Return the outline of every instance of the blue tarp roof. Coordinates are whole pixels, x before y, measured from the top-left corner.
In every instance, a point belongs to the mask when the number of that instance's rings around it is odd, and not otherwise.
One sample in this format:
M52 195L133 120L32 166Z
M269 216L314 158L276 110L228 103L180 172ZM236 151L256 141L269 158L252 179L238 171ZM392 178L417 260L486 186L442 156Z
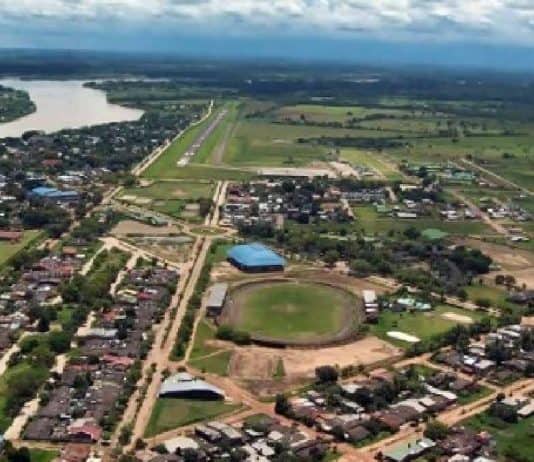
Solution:
M231 248L227 253L228 257L235 261L242 266L250 267L271 266L285 266L286 263L285 259L280 256L270 249L262 244L256 243L250 244L238 245Z

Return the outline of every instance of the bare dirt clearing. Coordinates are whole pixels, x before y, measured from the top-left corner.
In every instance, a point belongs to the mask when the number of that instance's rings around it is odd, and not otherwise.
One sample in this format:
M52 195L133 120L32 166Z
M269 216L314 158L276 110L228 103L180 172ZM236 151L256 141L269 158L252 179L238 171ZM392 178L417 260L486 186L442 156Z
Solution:
M238 378L246 378L252 376L259 378L272 378L273 370L279 359L283 360L286 376L297 376L309 378L314 376L315 368L323 365L334 364L343 367L356 364L368 365L389 359L401 353L401 350L374 336L370 336L346 345L313 349L295 349L289 348L281 349L256 346L236 347L230 369L230 374Z
M443 318L463 324L473 324L473 319L468 316L460 315L455 313L449 312L442 314Z
M119 223L112 229L111 233L121 237L131 235L162 236L167 236L173 234L178 234L182 231L175 225L161 226L153 226L132 220L124 220Z

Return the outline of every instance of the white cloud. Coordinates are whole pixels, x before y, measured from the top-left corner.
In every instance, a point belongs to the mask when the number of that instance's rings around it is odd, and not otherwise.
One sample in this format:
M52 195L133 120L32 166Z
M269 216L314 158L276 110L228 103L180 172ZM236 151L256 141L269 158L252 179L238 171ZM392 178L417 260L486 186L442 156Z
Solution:
M156 21L166 25L178 25L209 30L225 30L229 33L254 33L276 29L286 32L310 32L320 34L339 34L343 35L359 33L381 38L411 38L423 35L428 38L438 40L459 37L483 37L488 40L524 43L534 43L534 0L16 0L0 0L0 20L13 22L22 21L71 21L96 22L103 19L118 21L150 24Z

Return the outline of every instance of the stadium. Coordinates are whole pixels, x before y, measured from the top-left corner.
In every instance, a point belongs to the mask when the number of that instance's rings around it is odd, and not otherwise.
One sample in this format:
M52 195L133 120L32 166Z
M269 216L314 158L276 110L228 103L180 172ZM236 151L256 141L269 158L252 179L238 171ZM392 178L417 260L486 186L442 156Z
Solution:
M229 292L221 315L218 320L219 325L227 325L238 331L247 332L255 343L273 347L288 346L309 347L342 343L353 339L361 320L362 305L357 296L344 288L317 280L305 280L280 277L243 282L233 286Z

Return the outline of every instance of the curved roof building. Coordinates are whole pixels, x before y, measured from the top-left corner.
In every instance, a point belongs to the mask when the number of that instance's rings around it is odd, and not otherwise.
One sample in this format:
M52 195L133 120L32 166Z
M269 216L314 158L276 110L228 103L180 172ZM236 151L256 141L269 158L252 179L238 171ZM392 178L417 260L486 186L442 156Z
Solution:
M229 250L227 254L228 260L237 267L243 271L251 272L274 271L282 271L286 264L286 260L269 248L259 243L255 243L251 244L237 245Z

